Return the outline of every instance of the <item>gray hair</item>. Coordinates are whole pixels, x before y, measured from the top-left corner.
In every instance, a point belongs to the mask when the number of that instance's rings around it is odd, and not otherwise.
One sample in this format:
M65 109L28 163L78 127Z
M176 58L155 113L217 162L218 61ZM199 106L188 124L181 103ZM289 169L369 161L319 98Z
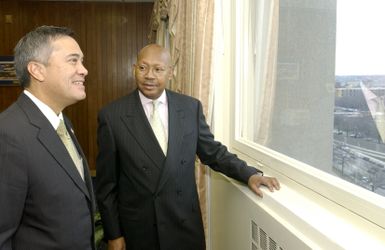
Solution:
M51 42L61 37L66 36L74 37L74 32L70 29L65 27L47 26L40 26L28 33L23 37L19 41L14 49L14 58L16 73L20 83L23 88L28 87L30 83L30 75L27 68L29 62L34 61L41 62L39 63L47 64L53 49L51 45Z

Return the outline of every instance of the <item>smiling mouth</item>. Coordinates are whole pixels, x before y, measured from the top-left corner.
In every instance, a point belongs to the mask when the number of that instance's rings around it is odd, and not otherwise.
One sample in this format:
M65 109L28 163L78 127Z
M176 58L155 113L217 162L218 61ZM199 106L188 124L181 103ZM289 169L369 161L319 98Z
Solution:
M73 84L78 85L84 85L84 81L74 81Z

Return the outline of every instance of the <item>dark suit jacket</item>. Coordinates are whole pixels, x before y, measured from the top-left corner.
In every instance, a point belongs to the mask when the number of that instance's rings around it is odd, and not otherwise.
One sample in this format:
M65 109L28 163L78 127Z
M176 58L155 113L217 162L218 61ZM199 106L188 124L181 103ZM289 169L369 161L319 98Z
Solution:
M51 124L38 108L26 95L22 93L17 101L0 115L0 249L5 250L11 249L16 250L84 250L93 249L93 211L94 207L92 187L87 164L84 160L85 183L81 178L65 147ZM73 140L83 158L86 159L74 135L70 132ZM69 120L65 118L68 130L71 131Z
M249 167L234 155L228 152L225 146L214 140L203 115L201 103L196 99L167 90L169 121L169 137L167 158L163 153L151 128L140 101L138 89L131 94L111 103L100 111L99 116L98 140L99 150L97 161L97 198L107 238L112 239L124 235L126 241L127 249L153 249L172 250L200 250L205 249L205 240L194 173L196 154L201 161L212 168L238 180L246 183L251 175L257 172L255 168Z

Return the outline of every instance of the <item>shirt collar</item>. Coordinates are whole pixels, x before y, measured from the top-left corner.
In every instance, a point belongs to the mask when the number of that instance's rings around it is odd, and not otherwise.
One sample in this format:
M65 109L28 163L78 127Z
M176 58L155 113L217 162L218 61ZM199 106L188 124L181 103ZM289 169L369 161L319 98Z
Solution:
M47 105L40 100L36 97L30 92L27 90L23 90L24 94L28 96L35 104L43 114L49 121L55 130L56 130L59 125L60 120L63 119L63 115L61 111L59 115L58 115Z
M141 93L141 91L137 91L139 92L139 95L142 105L145 106L153 101L152 99L148 98ZM162 104L168 105L167 104L167 98L166 91L164 90L159 98L155 99L157 100Z

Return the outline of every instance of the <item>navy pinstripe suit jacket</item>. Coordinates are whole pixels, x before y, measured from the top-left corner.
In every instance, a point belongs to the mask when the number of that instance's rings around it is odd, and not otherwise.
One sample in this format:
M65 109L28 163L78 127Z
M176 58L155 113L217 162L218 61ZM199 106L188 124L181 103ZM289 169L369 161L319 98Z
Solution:
M97 198L107 239L113 239L123 235L128 249L158 249L167 250L186 249L196 250L205 249L205 242L194 172L196 155L206 164L212 168L238 180L247 183L248 178L257 171L238 158L233 154L229 153L224 145L216 141L211 133L203 115L201 103L197 99L166 90L167 95L169 118L169 136L167 158L163 153L151 128L140 101L138 89L129 95L115 101L103 108L100 112L98 118L99 123L98 136L99 153L97 160Z

